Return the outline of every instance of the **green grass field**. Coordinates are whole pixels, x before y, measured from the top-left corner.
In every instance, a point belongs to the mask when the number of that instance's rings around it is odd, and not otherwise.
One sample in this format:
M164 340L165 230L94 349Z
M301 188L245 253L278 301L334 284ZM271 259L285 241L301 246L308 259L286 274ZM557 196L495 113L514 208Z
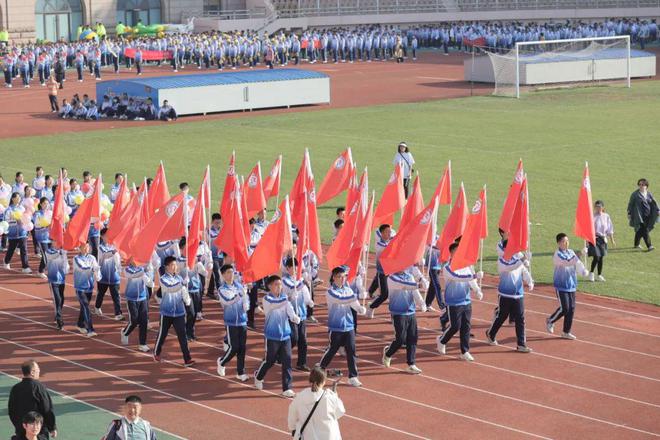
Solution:
M0 172L7 176L20 169L31 179L35 165L42 165L50 172L63 165L79 176L83 169L104 173L107 181L117 171L127 172L132 181L154 173L159 160L164 161L171 189L186 179L196 191L206 163L212 164L213 198L219 198L229 154L236 149L238 173L247 174L258 159L265 174L278 153L284 154L283 189L286 193L295 176L305 147L309 148L318 186L332 160L347 146L351 146L359 168L368 166L372 188L380 192L392 169L392 159L398 142L405 139L415 156L425 196L429 198L448 159L452 160L454 189L464 181L470 206L484 183L488 185L490 236L485 244L484 269L495 272L496 225L501 207L518 159L523 158L529 178L532 230L531 247L536 256L533 266L536 282L551 282L551 255L555 247L554 235L562 230L572 235L575 208L585 160L589 161L594 199L603 199L615 225L617 246L606 259L604 273L607 283L581 283L580 290L660 304L660 251L649 253L632 250L633 233L626 220L627 199L641 176L650 179L652 192L659 187L660 153L660 81L635 82L632 89L609 87L531 93L518 101L504 98L480 97L420 103L292 113L156 126L0 140ZM343 196L320 208L321 225L326 242L330 235L334 209L345 201ZM447 216L447 208L440 209L441 222ZM116 127L130 127L130 122L118 122ZM651 235L660 243L660 232L654 231ZM573 240L573 248L580 249L583 243Z
M118 418L117 414L112 413L52 391L50 392L56 417L56 421L58 428L58 438L67 439L99 439L106 433L106 429L112 420ZM0 371L0 421L0 438L9 439L14 433L13 427L9 419L7 407L9 395L12 386L19 380ZM165 433L156 429L158 440L175 440L179 438Z

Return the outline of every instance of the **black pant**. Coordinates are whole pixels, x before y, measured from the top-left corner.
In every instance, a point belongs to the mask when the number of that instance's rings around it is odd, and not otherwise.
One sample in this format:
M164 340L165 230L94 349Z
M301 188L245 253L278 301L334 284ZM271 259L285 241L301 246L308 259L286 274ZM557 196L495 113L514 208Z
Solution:
M575 292L566 292L558 291L557 294L560 304L559 308L551 315L549 319L552 324L564 316L563 331L565 333L570 333L575 309Z
M447 307L449 316L450 326L442 335L440 341L441 343L446 345L456 332L460 332L460 344L461 352L464 353L469 352L469 342L471 326L471 316L472 308L470 303L466 305L450 306Z
M388 297L388 292L387 277L384 273L378 272L377 275L377 285L380 289L380 295L368 306L372 309L375 309L381 305ZM375 279L369 289L369 293L372 294L374 293L376 289L374 285Z
M223 368L234 356L237 356L237 371L238 375L245 374L245 367L244 369L246 352L247 332L247 326L227 326L226 331L227 336L226 341L228 349L222 357L217 360Z
M100 243L100 237L98 236L91 236L93 237L88 237L88 241L91 249L90 248L90 252L98 261L98 251Z
M104 300L105 295L109 288L114 308L114 315L116 316L122 314L120 304L119 285L111 285L99 282L97 285L98 290L95 302L95 308L101 308Z
M221 283L220 268L223 264L223 260L213 259L213 267L211 275L209 278L208 288L207 291L207 296L212 297L215 295L215 291Z
M174 327L179 343L183 355L184 363L188 362L192 359L190 354L186 337L185 316L170 317L161 315L161 319L159 332L154 353L158 356L161 355L162 347L169 332L170 327Z
M344 347L346 355L349 373L349 378L356 377L358 376L358 372L355 360L355 335L354 330L344 331L346 332L330 331L329 335L330 341L329 347L326 350L320 362L321 368L325 369L330 363L340 347Z
M283 392L291 388L292 379L291 356L291 343L290 338L282 341L267 339L266 342L266 350L267 348L266 359L261 364L257 371L256 378L258 380L263 380L267 372L274 364L278 359L281 363L282 375L282 386Z
M138 325L139 327L139 345L146 345L148 325L148 300L136 301L127 300L128 318L128 322L122 331L122 334L127 338Z
M598 276L602 274L603 264L603 256L593 256L590 272L594 273L593 272L597 269Z
M57 284L49 283L54 302L55 314L55 320L58 322L62 322L62 310L64 303L64 294L65 284Z
M36 245L39 253L41 257L38 271L40 272L38 273L43 273L46 267L46 260L45 255L46 251L50 248L50 243L48 243L38 242Z
M426 296L425 301L427 307L432 306L433 300L437 298L439 304L442 304L441 293L441 286L439 281L439 277L440 271L436 269L431 269L429 272L429 281L430 281Z
M254 327L254 320L255 310L257 306L258 302L258 290L263 287L264 280L259 280L252 284L254 285L252 287L248 292L250 303L249 309L247 313L247 322L249 327Z
M53 111L59 111L59 107L57 99L57 96L49 94L49 99L52 112Z
M27 238L23 238L11 239L11 237L8 241L8 248L4 258L4 263L9 264L17 247L20 251L20 256L23 269L29 268L28 258L27 243Z
M307 344L306 325L303 319L299 324L295 324L289 320L291 331L291 345L297 347L298 357L296 365L299 367L306 365L307 353Z
M416 346L418 339L418 331L415 313L411 315L393 315L392 318L395 331L395 340L391 343L385 353L385 357L392 357L402 345L406 345L406 359L408 365L414 365L415 363Z
M650 248L652 245L647 226L645 224L641 224L635 233L634 244L635 247L639 246L641 239L643 239L646 246Z
M407 199L409 195L409 190L410 178L405 178L403 179L403 183L405 198Z
M524 315L524 303L523 298L512 298L506 297L499 295L499 304L496 309L493 323L487 332L489 338L494 340L500 328L508 317L515 323L515 327L517 342L517 346L526 346L525 324Z
M89 333L94 331L93 327L92 318L89 308L89 304L92 296L92 291L88 292L76 291L76 295L79 301L80 307L79 315L77 325L80 328L86 328Z
M191 301L190 305L185 307L186 309L186 321L185 325L186 331L186 335L188 339L196 339L195 330L196 316L199 309L198 308L201 303L201 292L189 292L191 297Z

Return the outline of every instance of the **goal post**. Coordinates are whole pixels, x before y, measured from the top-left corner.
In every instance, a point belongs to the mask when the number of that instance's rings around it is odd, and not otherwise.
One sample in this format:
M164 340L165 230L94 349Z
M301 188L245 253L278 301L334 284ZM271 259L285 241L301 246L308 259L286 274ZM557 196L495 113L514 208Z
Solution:
M493 94L499 96L506 96L520 98L521 92L530 88L569 87L580 87L596 85L624 85L631 88L631 45L629 36L582 38L575 39L517 42L513 48L507 52L485 49L491 63L495 86Z

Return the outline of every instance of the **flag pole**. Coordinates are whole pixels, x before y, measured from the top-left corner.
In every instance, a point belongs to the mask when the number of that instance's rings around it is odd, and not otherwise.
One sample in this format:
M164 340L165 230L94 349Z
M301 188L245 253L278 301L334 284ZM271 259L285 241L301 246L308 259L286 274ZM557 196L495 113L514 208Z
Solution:
M276 210L278 206L279 208L279 199L280 191L282 176L282 156L280 153L279 157L279 161L278 180L278 184L276 200Z
M369 230L369 239L367 240L367 244L366 253L363 249L364 254L363 259L364 262L363 265L365 273L363 281L364 289L367 293L368 267L368 259L372 237L371 236L371 229L373 225L369 225L368 232ZM371 201L375 201L375 189L372 193L372 199L368 203L371 207ZM362 306L365 307L366 305L366 297L362 297ZM373 221L373 217L372 215L371 221Z
M532 263L531 238L531 225L532 225L529 214L530 210L529 191L529 182L527 174L525 174L525 178L527 191L526 198L527 196L527 212L528 226L527 224L528 230L528 243L527 243L529 259L528 260L529 265L528 270L531 278L533 279L532 274L532 269L531 267Z
M429 279L430 283L431 271L430 273L431 267L431 258L433 250L435 238L436 233L435 232L431 238L431 242L428 245L428 257L427 272ZM432 221L433 221L434 231L438 232L437 231L437 222L439 203L439 199L437 196L435 199L435 210Z

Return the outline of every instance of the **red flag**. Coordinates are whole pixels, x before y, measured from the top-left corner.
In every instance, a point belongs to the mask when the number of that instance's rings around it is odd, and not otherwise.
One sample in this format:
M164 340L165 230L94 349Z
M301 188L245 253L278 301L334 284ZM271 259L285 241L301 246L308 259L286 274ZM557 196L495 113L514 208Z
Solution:
M221 201L220 212L223 219L229 214L228 210L231 202L231 195L234 194L237 189L237 183L235 169L235 152L232 152L227 173L223 192L223 196Z
M282 156L280 155L276 160L271 168L269 174L266 178L263 183L263 190L266 201L272 197L279 195L280 186L281 166Z
M170 198L170 196L165 174L163 163L161 162L159 165L158 169L151 186L149 193L147 209L150 217L158 210L166 204Z
M437 199L433 199L431 203L410 222L402 227L387 247L380 255L380 262L383 268L385 274L389 275L405 269L421 261L428 243L425 239L420 238L429 236L429 230L432 226L433 220L437 215Z
M69 223L64 233L64 241L63 248L67 250L73 250L77 248L88 241L88 236L91 225L94 223L94 227L100 228L99 224L101 215L101 194L102 182L101 175L99 175L92 196L84 200Z
M480 245L481 241L487 233L482 229L487 225L486 190L485 185L473 207L458 247L451 261L451 269L456 270L470 266L476 263L479 259Z
M362 258L369 240L370 234L372 227L374 200L375 202L375 195L372 196L367 209L363 211L362 206L366 207L364 202L361 205L357 221L358 223L350 252L345 263L349 268L348 281L352 282L357 275L359 264Z
M419 175L417 175L413 184L413 190L411 194L406 202L403 213L401 218L399 227L401 228L410 221L412 221L424 208L424 203L422 193L420 180Z
M252 218L260 211L266 209L267 204L263 189L260 162L255 166L248 176L245 191L246 192L245 196L247 208L247 218Z
M503 257L505 260L509 260L515 253L527 250L529 245L529 211L528 198L527 181L524 177L511 220L508 241Z
M297 176L290 193L290 204L292 215L292 222L300 228L301 221L307 221L309 230L309 248L321 261L322 257L322 251L315 194L315 184L308 150L306 149L302 163ZM305 210L302 205L303 201L307 206ZM307 216L306 220L302 216Z
M281 269L282 256L291 250L292 245L291 228L291 219L288 196L287 195L281 203L267 227L258 245L250 257L247 265L247 269L243 272L243 281L247 283L256 281L272 274L278 274Z
M447 219L437 243L437 246L440 250L441 261L448 261L450 256L448 248L455 240L463 234L467 220L468 212L463 183L462 183L454 205Z
M448 161L447 165L432 197L433 198L438 197L439 205L450 205L452 197L451 184L451 161Z
M64 243L64 232L66 220L64 197L64 179L60 168L57 188L54 197L54 202L52 218L49 231L49 235L55 244L57 248L62 248Z
M227 211L226 216L223 216L223 226L215 241L216 246L231 257L234 260L237 270L244 271L247 265L248 259L248 242L245 234L242 213L242 196L240 187L237 182L237 178L234 174L232 187L234 188L233 193L227 194Z
M209 184L208 180L209 174L209 168L208 166L205 173L198 192L197 200L191 218L190 226L188 232L188 237L186 243L186 250L187 264L189 269L192 269L196 260L196 257L200 242L204 237L206 226L206 218L205 191L207 191Z
M241 176L241 183L240 188L242 189L240 201L241 213L241 218L243 227L243 231L246 238L248 245L251 241L251 229L249 224L249 220L246 200L247 188L243 176Z
M359 194L359 185L357 175L357 171L355 167L353 167L352 174L349 181L345 206L344 205L345 210L350 210L353 205ZM366 167L363 176L366 171Z
M510 226L515 206L519 198L520 190L524 176L523 163L520 158L514 178L503 206L499 221L499 228L508 233Z
M303 258L310 249L310 232L309 209L309 205L306 203L307 197L306 191L303 187L303 191L301 195L301 199L298 203L299 209L303 213L297 216L296 224L298 231L298 239L296 249L296 257L299 264L295 267L296 273L296 277L300 278L302 274Z
M129 195L126 189L126 176L123 176L113 207L108 224L105 239L108 243L112 243L113 239L119 234L124 225L124 218L129 201Z
M351 178L354 173L354 168L350 146L343 152L337 158L333 163L327 173L320 187L316 201L317 205L322 205L326 202L335 197L345 190L349 188Z
M383 192L382 196L374 214L373 227L378 227L382 224L392 224L394 219L394 214L403 208L405 201L405 196L403 184L403 179L401 166L397 163Z
M596 241L594 220L593 217L593 209L589 171L587 162L585 166L582 183L579 194L575 218L575 226L574 231L575 235L582 238L595 246Z
M124 224L111 243L118 249L122 258L128 259L131 254L131 250L130 245L134 237L146 223L149 217L148 206L148 191L146 183L146 178L140 187L138 192L133 195L125 211L123 222Z
M134 236L130 244L130 249L132 257L137 265L147 264L150 260L154 251L156 244L160 241L176 239L182 237L185 233L187 207L185 201L185 194L182 192L169 199L155 215L151 217L144 227Z

